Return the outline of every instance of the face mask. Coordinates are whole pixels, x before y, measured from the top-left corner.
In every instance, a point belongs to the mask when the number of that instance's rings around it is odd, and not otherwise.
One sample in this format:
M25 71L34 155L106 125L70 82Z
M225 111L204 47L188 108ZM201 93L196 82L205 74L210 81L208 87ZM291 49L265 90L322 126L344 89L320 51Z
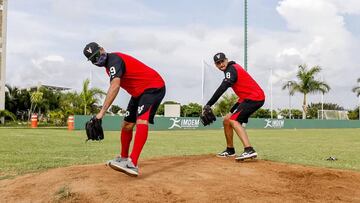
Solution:
M94 57L95 59L93 63L95 65L101 67L105 66L107 58L107 53L104 53L96 57Z

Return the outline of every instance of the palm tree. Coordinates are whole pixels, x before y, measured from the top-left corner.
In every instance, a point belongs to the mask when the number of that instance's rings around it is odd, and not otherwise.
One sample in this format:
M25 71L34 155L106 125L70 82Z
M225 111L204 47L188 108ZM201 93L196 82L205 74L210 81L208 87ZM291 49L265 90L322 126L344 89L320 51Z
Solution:
M82 114L81 101L80 95L78 93L74 92L66 92L68 93L61 94L60 98L59 103L60 108L65 115L76 114Z
M303 119L306 119L307 107L307 96L308 94L321 92L322 94L327 93L330 89L329 85L322 81L319 81L315 79L315 75L321 71L321 70L320 66L315 66L311 68L308 70L306 65L305 64L303 65L299 65L299 69L297 73L297 77L299 80L299 82L295 81L291 81L291 83L287 82L282 86L283 91L287 88L291 89L290 90L290 95L294 95L296 91L303 94L303 106L302 104L303 112Z
M360 100L360 78L357 79L358 86L355 87L351 90L358 95L356 96L359 97ZM359 121L360 119L360 103L359 105Z
M38 90L36 92L32 92L31 94L30 101L31 99L31 104L28 116L28 121L30 121L30 118L33 112L35 112L37 106L42 104L43 100L43 93Z
M359 97L360 95L360 78L357 79L358 84L359 85L355 87L351 90L358 95L356 96Z
M16 113L18 100L19 89L16 86L12 87L8 84L5 84L5 86L8 90L9 91L5 93L5 108L11 112Z
M11 112L7 110L0 110L0 118L4 117L8 117L12 119L14 122L16 120L16 116Z
M84 109L84 115L86 115L89 113L91 113L91 107L95 104L99 102L99 100L98 95L101 99L103 95L106 95L106 93L100 89L98 88L89 88L90 79L86 79L83 83L83 86L82 91L80 94L81 101L81 105Z

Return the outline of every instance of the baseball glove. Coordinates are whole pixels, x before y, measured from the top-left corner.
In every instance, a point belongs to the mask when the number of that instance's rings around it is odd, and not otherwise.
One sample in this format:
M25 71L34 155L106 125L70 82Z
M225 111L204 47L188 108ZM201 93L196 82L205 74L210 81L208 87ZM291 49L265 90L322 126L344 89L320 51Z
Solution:
M200 119L203 125L205 126L209 125L215 121L216 121L216 118L213 112L212 111L211 107L207 105L205 105L203 109L202 114L200 117Z
M104 139L104 135L102 125L102 121L101 119L97 119L94 115L88 122L86 122L85 126L87 137L88 139L85 141L92 140L100 140Z

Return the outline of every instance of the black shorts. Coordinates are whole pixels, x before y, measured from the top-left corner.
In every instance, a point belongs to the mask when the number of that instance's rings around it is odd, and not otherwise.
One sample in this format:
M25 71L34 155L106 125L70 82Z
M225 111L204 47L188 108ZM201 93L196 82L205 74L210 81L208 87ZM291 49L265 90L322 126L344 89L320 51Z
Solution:
M139 97L131 97L126 112L124 120L128 122L135 123L138 117L143 115L147 113L149 123L154 124L154 117L159 106L166 93L166 89L165 86L161 88L153 88L145 90Z
M230 113L232 113L231 117L230 118L231 120L235 120L242 124L242 123L246 123L248 122L248 118L256 111L263 106L264 102L265 101L256 101L245 99L245 100L239 103L240 102L237 103L231 108Z

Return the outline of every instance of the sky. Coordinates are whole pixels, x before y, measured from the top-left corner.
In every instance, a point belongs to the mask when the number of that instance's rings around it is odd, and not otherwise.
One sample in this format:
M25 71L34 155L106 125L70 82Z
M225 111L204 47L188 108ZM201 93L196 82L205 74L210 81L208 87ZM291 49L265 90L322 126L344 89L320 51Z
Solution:
M68 87L79 92L85 79L90 77L92 86L108 91L109 79L103 68L96 67L86 60L83 54L83 49L88 42L96 41L108 52L122 52L133 56L159 72L166 82L167 92L164 101L176 101L186 105L191 102L204 103L202 88L203 69L213 71L214 77L205 77L206 81L205 92L214 92L217 85L221 83L222 73L213 66L212 56L218 52L224 52L228 59L244 65L244 0L188 0L176 1L154 0L38 0L8 0L7 32L6 83L12 86L23 87L35 86L40 84ZM265 108L301 108L303 95L297 93L289 98L288 91L280 89L288 80L296 80L296 72L299 64L306 64L309 68L318 65L322 68L321 74L316 78L330 84L331 91L323 96L323 102L335 103L347 109L353 109L359 101L351 89L357 85L357 78L360 78L360 0L248 0L248 71L264 90L266 95ZM122 89L114 103L125 108L130 96ZM308 97L308 103L321 102L323 95L315 94Z

